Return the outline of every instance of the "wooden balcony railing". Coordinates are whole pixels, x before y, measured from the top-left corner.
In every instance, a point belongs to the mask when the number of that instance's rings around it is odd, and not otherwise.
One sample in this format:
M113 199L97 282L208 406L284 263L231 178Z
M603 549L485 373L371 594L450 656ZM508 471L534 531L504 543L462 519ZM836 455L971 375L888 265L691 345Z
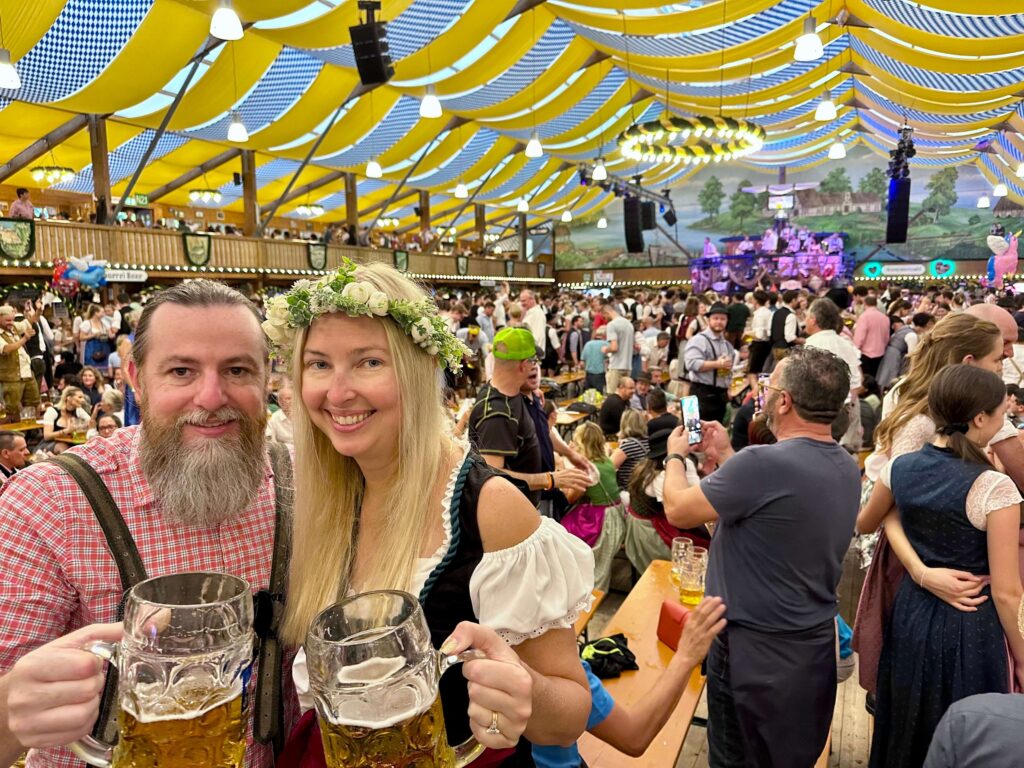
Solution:
M93 256L107 261L110 267L124 269L159 270L166 273L200 271L187 260L181 233L173 231L99 226L87 224L37 221L35 225L35 253L26 261L7 260L7 269L35 267L38 261L43 266L57 258ZM273 240L222 235L212 235L209 260L201 271L254 273L284 279L311 270L304 241ZM455 257L450 255L426 255L408 252L408 271L411 275L472 280L481 278L507 280L505 260L470 257L464 275L460 275ZM332 245L327 248L327 269L337 268L345 256L359 263L379 261L393 262L393 251ZM553 270L550 256L544 256L540 264L515 261L513 281L552 281Z

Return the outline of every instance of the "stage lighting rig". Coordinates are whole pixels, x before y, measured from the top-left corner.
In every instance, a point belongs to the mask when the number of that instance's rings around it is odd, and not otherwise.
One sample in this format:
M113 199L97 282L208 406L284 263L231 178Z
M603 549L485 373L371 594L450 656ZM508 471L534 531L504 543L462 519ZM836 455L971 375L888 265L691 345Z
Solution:
M898 132L899 137L896 148L889 151L890 159L888 167L888 173L891 179L905 179L910 177L910 169L908 161L914 157L916 153L912 136L914 128L904 125Z

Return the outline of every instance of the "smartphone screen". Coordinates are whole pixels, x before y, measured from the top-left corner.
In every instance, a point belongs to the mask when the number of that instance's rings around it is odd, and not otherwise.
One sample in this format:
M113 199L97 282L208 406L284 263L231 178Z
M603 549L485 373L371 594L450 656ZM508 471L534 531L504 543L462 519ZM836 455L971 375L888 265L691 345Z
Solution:
M698 401L696 396L688 396L681 399L681 408L683 423L688 433L688 441L691 446L700 443L702 439L702 432Z
M754 395L755 401L755 417L759 416L763 413L765 408L770 378L770 374L760 374L757 381L757 388Z

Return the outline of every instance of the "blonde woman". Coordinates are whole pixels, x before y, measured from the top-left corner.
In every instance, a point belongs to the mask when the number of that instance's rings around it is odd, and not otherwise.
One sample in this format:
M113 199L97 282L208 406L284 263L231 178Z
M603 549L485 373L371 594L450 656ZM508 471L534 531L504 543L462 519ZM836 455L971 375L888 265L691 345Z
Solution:
M51 405L45 412L42 419L43 425L43 442L39 445L39 449L57 455L77 443L74 439L76 432L85 433L90 420L90 414L86 407L89 401L83 391L76 387L66 387L62 392L59 402L55 406Z
M585 422L576 428L573 438L573 446L592 464L591 483L580 499L561 520L563 527L593 548L601 533L607 507L619 502L619 492L616 480L616 470L608 454L601 428L595 422Z
M474 684L471 697L462 671L446 674L440 683L447 733L453 744L472 734L493 751L483 764L497 765L530 742L545 744L570 744L582 733L590 708L590 692L578 658L572 623L589 604L594 564L590 550L550 519L542 519L524 495L451 434L451 420L444 407L440 383L441 365L457 367L465 351L422 290L394 269L380 264L356 266L348 262L337 272L314 283L302 280L271 304L264 326L272 341L291 356L294 398L292 411L295 451L295 505L288 602L282 629L285 642L299 645L316 613L348 594L388 588L419 596L435 646L442 647L461 621L477 621L497 631L516 650L522 666L483 661L492 667L463 670ZM302 704L311 705L303 653L294 667ZM524 699L517 675L526 669L533 692ZM306 753L315 760L318 739Z

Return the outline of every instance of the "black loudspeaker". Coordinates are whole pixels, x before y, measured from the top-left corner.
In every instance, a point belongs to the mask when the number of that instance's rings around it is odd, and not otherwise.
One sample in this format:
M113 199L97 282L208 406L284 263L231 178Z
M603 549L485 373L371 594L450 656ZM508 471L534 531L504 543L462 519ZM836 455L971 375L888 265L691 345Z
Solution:
M633 197L623 198L624 218L624 229L627 252L632 253L642 253L645 249L642 225L641 199Z
M655 203L651 201L643 201L641 204L641 223L642 229L646 231L656 229L657 224Z
M414 214L417 218L421 216L421 208L418 206L414 206L413 211L414 209Z
M677 222L677 217L674 209L669 208L671 209L667 209L663 215L664 220L668 226L674 226Z
M386 38L385 22L376 22L360 24L349 28L355 61L362 85L375 85L387 82L395 74L391 59L388 54L389 48Z
M233 182L234 186L242 186L243 182L242 175L237 172L233 172Z
M96 204L96 219L95 223L98 225L106 225L110 213L104 196L98 196Z
M888 211L886 237L886 243L905 243L907 239L911 182L910 178L890 179L888 203Z

